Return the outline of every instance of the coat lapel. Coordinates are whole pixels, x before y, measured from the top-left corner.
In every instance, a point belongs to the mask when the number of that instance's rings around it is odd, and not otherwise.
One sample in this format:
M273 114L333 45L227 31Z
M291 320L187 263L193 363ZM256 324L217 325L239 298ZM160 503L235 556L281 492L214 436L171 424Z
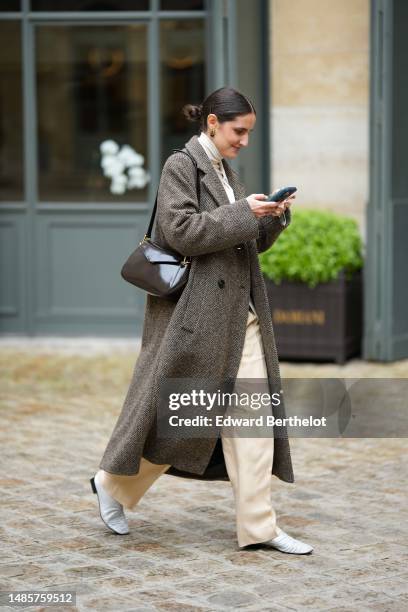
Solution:
M223 163L226 175L231 186L234 192L236 200L240 199L246 196L246 188L244 184L240 182L238 174L232 168L224 158Z
M201 180L201 184L212 196L214 201L217 206L226 205L230 204L228 197L222 184L211 162L203 148L199 142L197 136L193 136L185 145L186 148L196 161L199 168L204 174ZM238 175L229 165L224 158L223 163L228 180L234 192L236 200L245 197L245 187L238 179Z

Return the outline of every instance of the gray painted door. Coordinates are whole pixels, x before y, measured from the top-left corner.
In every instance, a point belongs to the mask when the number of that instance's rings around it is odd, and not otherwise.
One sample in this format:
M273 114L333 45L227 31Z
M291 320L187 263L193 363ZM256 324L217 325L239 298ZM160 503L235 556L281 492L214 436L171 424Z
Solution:
M148 54L149 32L147 23L120 24L36 23L34 27L34 52L35 100L33 137L36 142L35 158L36 176L33 228L33 328L35 334L124 335L140 326L143 310L143 294L124 282L120 276L121 263L143 234L148 206L150 168L148 122Z
M1 330L3 334L42 335L85 335L134 337L140 334L144 311L145 293L122 280L120 273L122 264L144 235L149 220L163 161L173 148L182 145L195 130L180 120L180 108L185 102L200 102L205 92L206 12L200 10L195 14L146 15L145 19L100 19L95 15L82 22L80 14L73 19L38 14L22 20L0 22L3 33L14 32L14 46L0 67L3 72L3 93L10 107L9 154L15 157L3 169L7 179L0 185L3 199L0 219L1 257ZM14 176L13 172L18 163L25 170ZM18 131L21 142L11 136Z
M388 361L408 357L408 288L407 275L408 253L407 243L408 229L408 176L407 169L408 149L408 42L408 3L404 0L372 0L371 57L370 180L370 196L367 211L367 261L365 273L365 321L364 358Z

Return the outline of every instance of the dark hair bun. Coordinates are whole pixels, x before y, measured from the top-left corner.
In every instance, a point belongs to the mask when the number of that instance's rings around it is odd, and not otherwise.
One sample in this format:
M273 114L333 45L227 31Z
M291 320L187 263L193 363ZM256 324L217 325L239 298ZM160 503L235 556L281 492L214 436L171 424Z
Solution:
M202 105L194 105L188 104L184 106L182 110L184 115L188 120L193 121L197 121L201 119L202 115Z

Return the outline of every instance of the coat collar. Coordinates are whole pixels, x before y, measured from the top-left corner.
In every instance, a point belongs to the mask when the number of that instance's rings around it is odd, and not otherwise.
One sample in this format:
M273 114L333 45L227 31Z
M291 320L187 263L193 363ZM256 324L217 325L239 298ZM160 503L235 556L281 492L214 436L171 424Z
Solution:
M198 167L204 174L201 180L201 184L211 193L216 204L221 205L230 204L228 197L212 163L207 154L198 140L198 136L194 134L185 145L186 148L196 161ZM239 181L238 174L232 168L224 158L222 160L226 175L235 195L236 200L245 197L246 191L245 185Z

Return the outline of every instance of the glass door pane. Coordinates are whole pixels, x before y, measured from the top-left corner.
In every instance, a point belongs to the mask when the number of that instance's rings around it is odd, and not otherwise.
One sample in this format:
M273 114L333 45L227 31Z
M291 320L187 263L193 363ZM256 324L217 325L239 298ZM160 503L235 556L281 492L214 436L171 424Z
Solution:
M48 11L53 12L64 11L62 12L73 11L132 11L149 10L149 0L31 0L31 9L35 11Z
M22 77L21 46L21 27L19 22L0 21L0 38L2 42L2 51L0 55L0 201L20 201L24 199L23 192L23 133L22 110Z
M12 11L12 12L16 11L20 11L20 0L0 0L0 11L3 12Z
M51 202L89 202L147 201L149 176L147 165L148 156L147 106L147 24L113 25L38 25L36 32L38 175L39 200Z
M205 43L204 20L161 20L160 29L161 96L161 137L162 165L173 148L180 148L194 134L198 132L199 126L186 120L182 112L182 107L188 103L197 104L202 102L205 96Z
M161 9L164 10L204 10L204 0L161 0Z

